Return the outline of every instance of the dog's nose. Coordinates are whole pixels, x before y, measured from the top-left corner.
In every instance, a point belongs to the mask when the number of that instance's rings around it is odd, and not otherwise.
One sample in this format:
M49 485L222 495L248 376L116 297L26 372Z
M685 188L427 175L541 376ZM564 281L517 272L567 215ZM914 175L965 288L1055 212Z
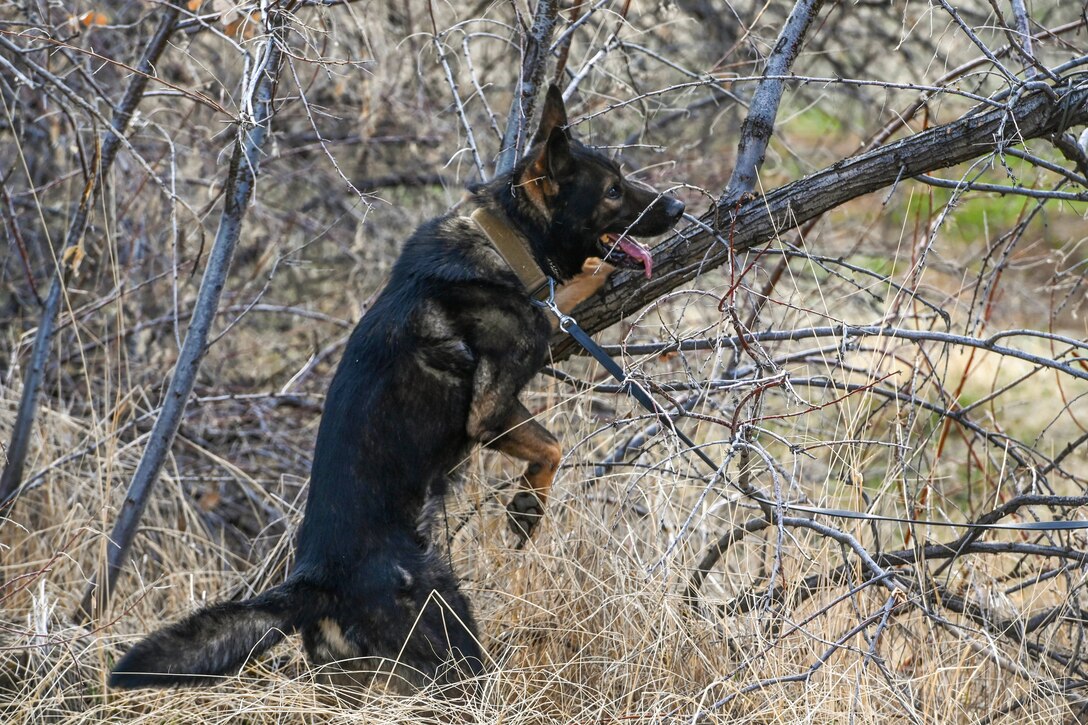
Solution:
M685 209L685 204L679 199L671 197L665 197L666 203L665 210L666 215L671 219L678 220L684 211Z

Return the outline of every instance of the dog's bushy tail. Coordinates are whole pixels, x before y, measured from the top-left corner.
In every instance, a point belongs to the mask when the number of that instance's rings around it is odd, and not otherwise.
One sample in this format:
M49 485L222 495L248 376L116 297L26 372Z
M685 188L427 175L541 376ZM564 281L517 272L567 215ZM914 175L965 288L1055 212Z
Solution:
M247 660L269 649L295 630L303 592L295 583L288 581L251 599L239 602L224 602L203 609L176 623L154 632L131 648L115 666L109 678L109 686L117 688L162 687L174 685L201 685L213 682L221 675L236 673Z

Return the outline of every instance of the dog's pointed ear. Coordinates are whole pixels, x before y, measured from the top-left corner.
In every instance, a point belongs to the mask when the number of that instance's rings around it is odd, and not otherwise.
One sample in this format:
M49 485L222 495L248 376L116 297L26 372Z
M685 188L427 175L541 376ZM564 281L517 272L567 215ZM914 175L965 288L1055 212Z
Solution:
M569 139L562 128L554 127L543 146L537 146L537 154L528 165L522 179L522 183L533 182L541 185L546 195L551 196L558 192L558 182L569 174L573 164Z
M566 137L570 138L569 132L566 128L568 122L565 107L560 90L555 84L549 84L541 114L540 124L531 144L536 145L550 139L552 132L556 129L560 129Z
M567 118L561 92L553 83L548 89L541 115L540 125L533 140L532 148L535 155L527 165L519 181L523 185L529 184L534 188L541 190L545 196L554 196L558 191L558 181L568 174L573 164L569 132L566 128Z

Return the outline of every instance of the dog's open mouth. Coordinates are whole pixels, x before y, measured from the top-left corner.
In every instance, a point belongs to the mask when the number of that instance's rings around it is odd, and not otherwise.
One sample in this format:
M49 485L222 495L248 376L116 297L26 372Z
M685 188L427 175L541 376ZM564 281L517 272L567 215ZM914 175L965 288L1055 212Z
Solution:
M631 268L642 268L647 279L651 278L653 263L651 252L643 245L629 237L614 233L604 233L599 240L604 252L603 256L607 261L620 267Z

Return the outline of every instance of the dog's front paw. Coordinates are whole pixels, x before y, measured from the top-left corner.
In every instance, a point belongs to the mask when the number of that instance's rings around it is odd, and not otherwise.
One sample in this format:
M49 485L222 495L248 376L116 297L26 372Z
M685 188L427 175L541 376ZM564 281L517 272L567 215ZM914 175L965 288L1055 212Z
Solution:
M616 271L616 267L600 258L596 257L590 257L584 262L578 278L582 278L591 294L596 293L605 283L611 274Z
M544 515L544 506L536 494L530 491L521 491L514 495L507 507L509 527L523 542L528 539Z
M606 278L616 270L616 267L608 262L598 257L588 257L583 264L581 274L600 275Z

